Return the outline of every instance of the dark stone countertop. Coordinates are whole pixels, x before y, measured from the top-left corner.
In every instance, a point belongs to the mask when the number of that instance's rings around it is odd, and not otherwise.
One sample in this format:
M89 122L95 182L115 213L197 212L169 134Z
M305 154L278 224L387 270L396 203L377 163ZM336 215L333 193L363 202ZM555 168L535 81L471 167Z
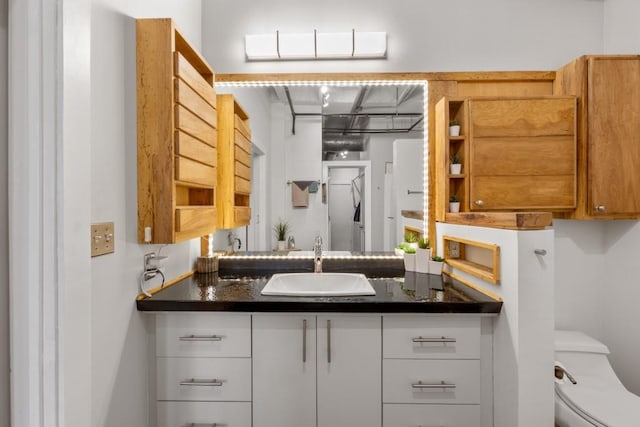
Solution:
M151 297L137 301L137 309L141 311L228 311L251 312L329 312L356 313L360 312L381 313L477 313L496 314L500 312L503 303L445 276L408 272L404 276L387 278L368 278L376 292L376 296L320 297L304 297L262 296L261 291L268 281L269 273L261 276L254 274L250 277L235 275L220 276L216 273L200 274L196 273L162 290Z

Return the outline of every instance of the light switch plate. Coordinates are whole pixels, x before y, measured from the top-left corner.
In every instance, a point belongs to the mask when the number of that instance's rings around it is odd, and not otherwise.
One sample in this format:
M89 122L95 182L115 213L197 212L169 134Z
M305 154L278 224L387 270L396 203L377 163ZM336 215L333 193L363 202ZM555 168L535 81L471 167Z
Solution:
M91 256L93 257L110 253L113 253L115 249L115 241L114 222L106 222L104 223L96 223L91 225Z
M449 252L448 257L451 258L460 258L460 246L459 242L453 241L451 241L449 245Z

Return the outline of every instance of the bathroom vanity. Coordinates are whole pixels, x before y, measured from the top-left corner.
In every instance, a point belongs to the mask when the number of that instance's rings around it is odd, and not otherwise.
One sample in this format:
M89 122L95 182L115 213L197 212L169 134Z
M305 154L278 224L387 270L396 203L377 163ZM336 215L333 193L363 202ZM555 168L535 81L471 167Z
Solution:
M444 425L493 426L492 371L492 320L501 310L502 303L460 283L444 282L442 276L407 272L403 277L369 279L377 295L342 297L293 297L260 295L269 276L243 276L192 275L148 298L137 301L137 309L154 313L155 367L156 377L151 394L157 418L150 423L159 426L210 425L235 427L304 426L387 426Z

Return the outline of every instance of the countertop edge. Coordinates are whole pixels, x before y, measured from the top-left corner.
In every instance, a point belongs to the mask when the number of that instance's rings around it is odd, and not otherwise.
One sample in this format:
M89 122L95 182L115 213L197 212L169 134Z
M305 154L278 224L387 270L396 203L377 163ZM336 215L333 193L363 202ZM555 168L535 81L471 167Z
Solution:
M194 312L211 311L252 312L330 312L353 313L423 313L446 314L499 314L503 303L499 301L491 302L473 302L465 303L457 302L453 303L441 302L434 304L414 302L410 303L351 301L342 302L326 301L315 302L307 301L275 301L271 302L259 301L223 301L219 302L201 301L166 301L136 300L137 310L150 312L159 311L190 311Z

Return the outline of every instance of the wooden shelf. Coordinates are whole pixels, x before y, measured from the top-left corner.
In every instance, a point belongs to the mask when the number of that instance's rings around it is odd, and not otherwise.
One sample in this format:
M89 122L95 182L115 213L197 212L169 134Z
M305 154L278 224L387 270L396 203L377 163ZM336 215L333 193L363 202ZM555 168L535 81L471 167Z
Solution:
M500 249L498 245L487 243L474 241L457 237L444 235L443 238L443 252L447 265L455 269L458 269L488 282L495 284L499 283L500 279L499 262Z
M494 276L493 272L491 268L471 261L454 259L447 259L446 263L453 268L456 268L466 272L482 279L494 283Z

